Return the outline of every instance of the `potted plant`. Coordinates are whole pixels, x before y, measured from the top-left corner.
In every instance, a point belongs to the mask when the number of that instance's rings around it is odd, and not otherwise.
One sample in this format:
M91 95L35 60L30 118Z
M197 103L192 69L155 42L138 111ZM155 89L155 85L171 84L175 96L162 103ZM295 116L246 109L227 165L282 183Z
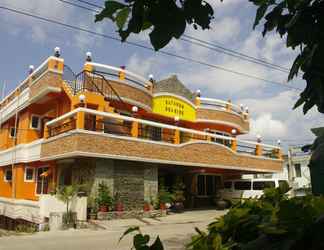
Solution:
M172 202L173 198L173 195L163 186L161 186L158 193L158 199L160 207L161 210L165 210L169 207Z
M122 202L120 198L120 194L121 193L117 192L115 194L114 200L115 206L115 210L118 212L122 212L124 211L124 207Z
M108 186L104 183L100 183L98 189L98 195L96 199L97 202L96 202L99 208L99 211L102 212L108 212L110 207L112 206L112 197L110 196L110 192Z
M97 200L95 199L91 196L89 196L88 199L88 206L87 210L88 212L88 216L90 220L96 220L97 216L98 209L95 201Z
M184 209L184 204L183 204L185 200L185 185L182 180L181 177L177 177L176 181L173 187L173 197L174 205L173 207L176 212L182 212Z

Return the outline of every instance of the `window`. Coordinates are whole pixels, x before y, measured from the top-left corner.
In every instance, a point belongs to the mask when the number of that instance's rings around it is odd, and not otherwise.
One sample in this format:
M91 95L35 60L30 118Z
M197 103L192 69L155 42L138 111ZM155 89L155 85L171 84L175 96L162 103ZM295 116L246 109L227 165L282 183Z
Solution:
M49 177L42 177L41 175L47 171L48 171L48 168L46 167L42 167L37 169L37 180L36 193L39 194L47 194L48 192Z
M40 116L34 115L32 115L31 118L31 123L30 127L33 129L40 129Z
M296 164L294 165L295 169L295 173L296 177L301 177L301 165L300 164Z
M237 181L239 182L235 182L234 186L236 190L251 190L251 181Z
M227 189L231 189L232 187L232 182L224 182L224 188Z
M215 195L218 187L220 183L220 178L219 176L211 175L199 175L198 178L198 195L201 196L211 196Z
M11 169L7 169L6 171L5 169L4 181L7 182L11 182L12 180L12 170Z
M275 187L275 182L273 181L254 181L253 184L253 190L264 190L266 188L271 188Z
M30 182L34 181L34 168L28 167L26 167L25 170L25 174L24 181L26 182Z
M13 138L15 137L16 132L14 131L16 131L15 127L11 127L10 130L10 137Z

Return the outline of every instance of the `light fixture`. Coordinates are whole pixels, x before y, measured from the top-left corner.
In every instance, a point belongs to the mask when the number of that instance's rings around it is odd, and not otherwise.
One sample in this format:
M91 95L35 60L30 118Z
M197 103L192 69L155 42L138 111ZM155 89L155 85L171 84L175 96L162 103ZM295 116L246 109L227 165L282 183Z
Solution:
M201 95L201 90L199 89L195 91L197 92L196 93L197 97L200 97Z
M249 108L247 107L245 107L245 112L248 113L249 112Z
M82 93L79 97L79 101L82 103L84 103L86 98L87 97L83 94Z
M138 111L138 107L137 106L133 106L132 108L132 112L135 113L139 112Z
M255 137L257 137L257 142L261 143L259 142L261 142L261 138L262 138L260 134L259 134Z
M61 51L59 47L55 47L54 50L54 56L56 57L60 57Z
M231 131L232 135L236 135L237 131L236 129L232 129Z
M281 146L281 140L279 138L277 141L278 146Z
M240 104L240 108L243 112L244 108L244 105L242 104Z
M32 74L34 70L34 65L30 65L29 68L29 74Z
M180 119L179 116L175 116L174 118L175 122L179 122Z
M87 62L91 62L92 60L92 53L88 51L86 54L86 60Z

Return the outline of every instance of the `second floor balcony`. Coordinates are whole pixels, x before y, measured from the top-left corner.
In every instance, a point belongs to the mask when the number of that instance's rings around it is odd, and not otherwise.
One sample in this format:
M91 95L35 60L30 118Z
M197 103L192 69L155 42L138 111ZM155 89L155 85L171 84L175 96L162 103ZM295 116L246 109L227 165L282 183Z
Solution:
M43 143L41 150L41 160L53 160L61 158L86 156L122 159L179 165L244 170L254 172L276 172L282 169L281 151L279 147L259 143L240 140L235 137L223 136L215 134L146 120L137 118L135 113L133 117L83 108L78 108L47 123L45 133L46 139Z

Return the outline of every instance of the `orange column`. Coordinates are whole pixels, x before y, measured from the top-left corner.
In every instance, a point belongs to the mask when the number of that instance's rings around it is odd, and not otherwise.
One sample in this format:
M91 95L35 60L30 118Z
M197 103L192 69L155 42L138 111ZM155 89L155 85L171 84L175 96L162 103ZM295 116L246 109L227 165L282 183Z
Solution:
M77 129L84 129L85 127L85 113L81 111L77 113Z
M232 140L231 149L236 152L237 150L237 142L236 138Z
M180 132L177 128L175 131L174 138L174 144L180 144Z
M138 129L139 125L137 121L133 121L132 124L131 133L132 137L138 137Z

